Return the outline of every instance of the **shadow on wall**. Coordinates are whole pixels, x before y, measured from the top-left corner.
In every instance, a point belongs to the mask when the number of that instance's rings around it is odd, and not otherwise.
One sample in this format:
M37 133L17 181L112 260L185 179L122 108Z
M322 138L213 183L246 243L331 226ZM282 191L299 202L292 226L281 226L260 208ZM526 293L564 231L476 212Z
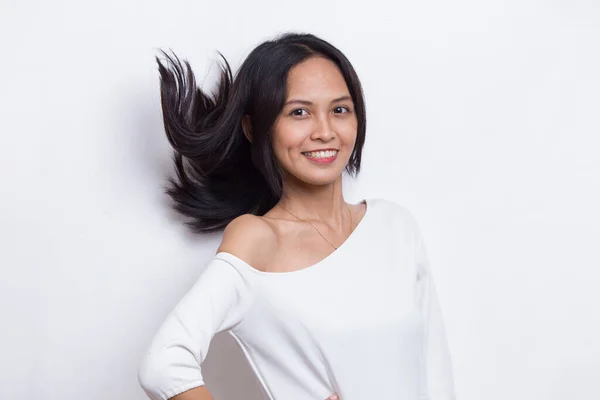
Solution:
M250 400L265 400L266 398L261 386L239 346L229 334L225 333L220 333L215 336L212 341L205 361L202 366L202 370L206 385L214 398L221 400L237 400L241 399Z

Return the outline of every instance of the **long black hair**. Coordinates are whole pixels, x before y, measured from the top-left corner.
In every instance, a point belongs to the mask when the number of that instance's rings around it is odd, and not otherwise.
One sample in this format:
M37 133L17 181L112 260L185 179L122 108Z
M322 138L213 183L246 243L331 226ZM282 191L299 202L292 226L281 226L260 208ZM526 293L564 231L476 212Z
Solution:
M198 88L189 62L163 51L164 63L157 57L159 67L161 102L165 132L174 150L173 157L177 174L167 180L166 192L172 199L174 208L188 218L186 225L195 233L208 233L222 230L231 220L245 213L263 215L280 200L282 192L282 173L273 152L271 130L285 102L288 73L292 67L311 57L322 56L334 62L341 71L353 101L358 123L356 144L345 170L353 177L360 171L362 149L365 141L366 119L362 86L352 65L339 49L312 34L288 32L257 46L245 59L234 78L229 64L223 55L218 52L223 61L216 90L210 95ZM251 143L245 135L242 126L243 115L250 115Z

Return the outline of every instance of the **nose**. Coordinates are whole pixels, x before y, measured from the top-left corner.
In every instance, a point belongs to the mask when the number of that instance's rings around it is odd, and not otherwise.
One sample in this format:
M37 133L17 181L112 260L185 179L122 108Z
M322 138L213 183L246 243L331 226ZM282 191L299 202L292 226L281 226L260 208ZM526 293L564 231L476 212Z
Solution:
M316 118L315 126L312 133L311 137L314 141L320 139L324 141L328 141L335 137L335 132L331 123L329 120L328 116L323 116Z

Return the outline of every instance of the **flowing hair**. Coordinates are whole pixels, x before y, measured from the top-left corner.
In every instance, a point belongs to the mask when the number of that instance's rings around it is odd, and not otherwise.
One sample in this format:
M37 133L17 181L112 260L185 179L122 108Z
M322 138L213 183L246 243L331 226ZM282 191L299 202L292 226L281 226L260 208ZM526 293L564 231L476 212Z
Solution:
M362 86L352 65L342 52L327 42L311 34L288 32L259 45L246 57L234 78L229 64L221 53L220 74L216 89L210 95L197 86L195 76L188 61L179 59L175 54L161 51L164 61L157 57L160 79L161 104L165 133L172 147L176 174L168 179L166 191L173 201L173 208L186 217L186 225L195 233L209 233L223 230L230 221L243 214L263 215L280 200L282 192L282 172L275 158L272 147L272 128L285 103L288 74L291 68L311 57L322 56L335 63L343 76L353 101L358 123L356 143L345 170L353 177L360 171L361 156L365 138L366 118ZM245 115L250 117L251 142L245 137L241 122Z

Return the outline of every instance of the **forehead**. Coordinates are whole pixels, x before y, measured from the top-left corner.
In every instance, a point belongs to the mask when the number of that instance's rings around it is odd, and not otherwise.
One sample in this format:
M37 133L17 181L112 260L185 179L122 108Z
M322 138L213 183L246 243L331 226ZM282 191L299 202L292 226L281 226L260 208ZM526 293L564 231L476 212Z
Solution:
M287 98L300 97L304 99L317 99L321 97L327 98L332 97L338 97L349 93L346 83L337 65L330 60L322 57L311 57L291 69L288 75L287 86Z

